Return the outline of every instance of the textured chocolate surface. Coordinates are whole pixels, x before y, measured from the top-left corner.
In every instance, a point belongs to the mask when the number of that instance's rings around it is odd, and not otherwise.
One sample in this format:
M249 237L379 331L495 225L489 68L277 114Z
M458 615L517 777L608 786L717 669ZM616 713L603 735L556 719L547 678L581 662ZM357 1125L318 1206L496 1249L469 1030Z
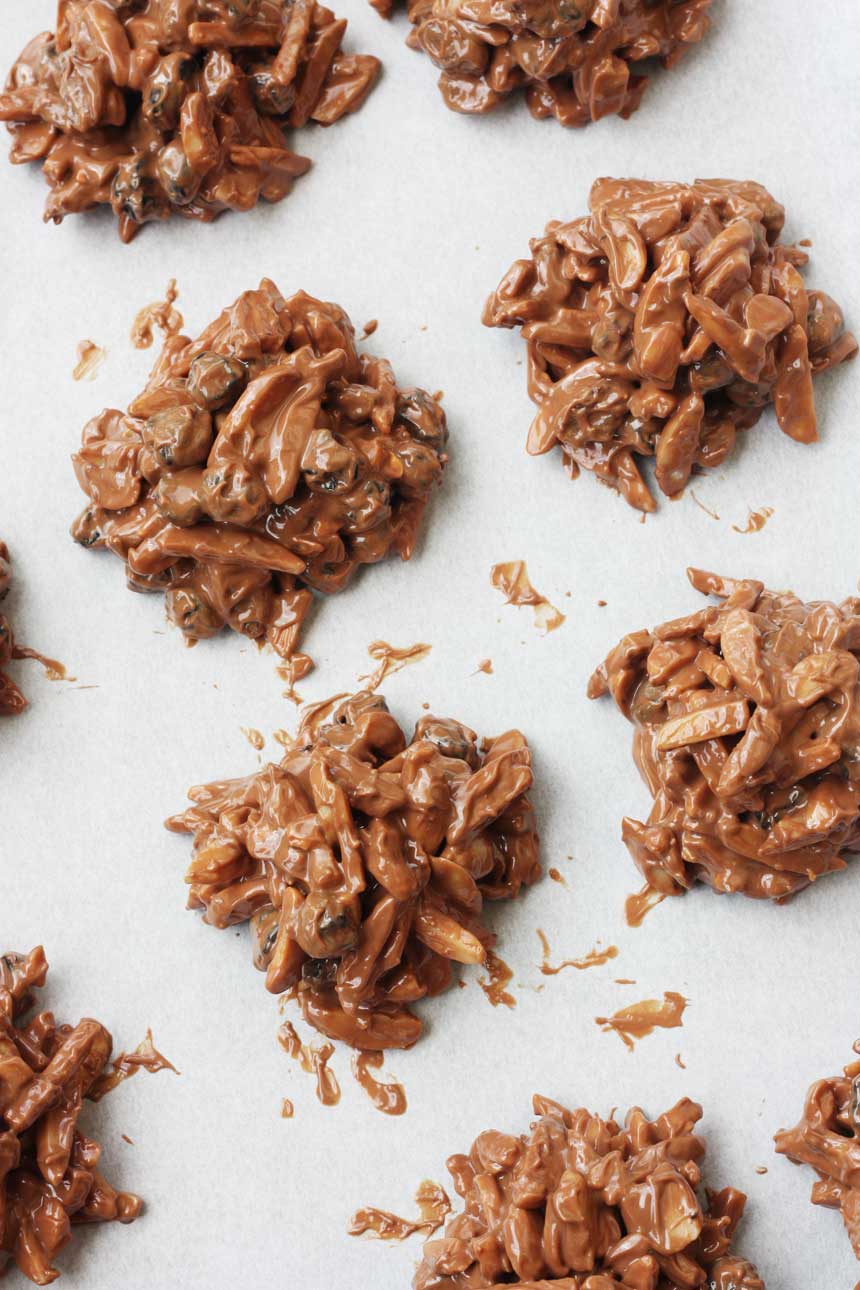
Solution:
M314 0L58 0L56 30L34 36L13 66L0 99L0 119L11 125L13 163L41 161L50 192L45 211L45 221L60 222L65 216L103 204L113 207L122 241L130 241L144 224L174 214L209 222L225 209L248 210L260 200L279 202L312 163L289 149L285 130L314 121L327 126L361 105L380 70L376 57L343 54L341 44L347 24Z
M10 952L0 957L0 1277L10 1257L22 1273L37 1285L49 1285L60 1274L52 1263L71 1238L74 1225L106 1221L132 1222L140 1213L142 1201L136 1196L115 1191L97 1170L101 1148L77 1127L83 1100L91 1093L110 1060L113 1039L99 1022L84 1018L75 1026L57 1023L51 1012L32 1013L33 991L44 986L48 965L41 946L24 956Z
M743 1212L746 1196L731 1188L699 1197L705 1142L693 1132L703 1110L686 1098L652 1122L638 1107L630 1111L622 1125L612 1117L605 1120L584 1109L571 1110L538 1095L532 1100L536 1119L527 1135L516 1136L492 1130L479 1134L468 1154L451 1156L448 1167L465 1208L447 1223L444 1236L428 1240L413 1283L416 1290L554 1290L611 1290L615 1287L643 1290L765 1290L754 1266L731 1251L734 1233Z
M528 348L528 393L540 409L528 433L528 452L538 456L558 446L571 477L586 469L644 513L656 509L655 498L640 471L641 460L654 456L656 484L665 496L679 496L693 473L720 465L733 449L737 434L754 426L771 403L783 433L803 444L817 439L812 377L857 354L857 341L844 327L841 308L822 291L808 291L800 271L809 258L803 248L779 242L785 211L764 188L753 182L702 180L690 185L630 179L598 179L590 191L590 215L567 222L554 221L531 244L531 259L516 260L484 307L487 326L520 327Z
M446 106L461 113L484 114L501 105L511 94L523 92L531 114L540 120L552 116L564 126L579 127L609 115L630 116L638 107L649 80L640 67L644 60L660 60L664 68L673 66L691 45L698 43L708 32L711 0L541 0L408 0L407 11L413 27L408 44L425 52L441 70L439 87ZM390 16L396 0L370 0L379 13Z
M679 894L700 879L719 891L782 900L823 875L846 868L846 858L860 850L860 598L805 603L789 592L770 592L755 580L732 580L691 568L687 574L696 590L719 597L722 603L623 638L591 678L589 697L610 693L620 710L635 724L633 757L655 801L647 823L625 818L622 837L649 886L666 895Z
M73 537L85 546L105 547L125 562L129 586L136 591L165 591L168 617L192 640L213 636L225 625L250 638L270 643L285 659L293 655L313 594L340 592L358 568L396 553L407 560L413 552L424 509L445 465L446 421L438 401L421 389L399 389L389 362L356 351L353 325L341 309L300 292L285 300L271 281L263 280L258 290L246 292L195 340L180 335L168 337L146 388L124 412L107 409L87 425L73 466L90 503L72 527Z
M818 1176L818 1181L813 1184L811 1198L813 1204L839 1210L855 1255L860 1261L860 1061L856 1060L846 1066L842 1075L816 1081L808 1090L801 1119L793 1129L779 1132L775 1137L776 1150L797 1164L810 1166Z
M422 1024L409 1005L442 992L453 982L452 963L483 964L495 938L479 920L483 901L513 898L539 877L538 839L527 794L533 780L528 744L517 730L479 744L475 733L456 721L423 715L409 741L380 696L364 692L307 709L294 744L280 762L244 779L214 782L191 790L192 808L166 822L171 830L194 834L194 854L186 876L190 907L204 910L205 921L220 929L251 920L255 960L271 992L295 991L305 1019L325 1035L367 1050L411 1047L421 1036Z

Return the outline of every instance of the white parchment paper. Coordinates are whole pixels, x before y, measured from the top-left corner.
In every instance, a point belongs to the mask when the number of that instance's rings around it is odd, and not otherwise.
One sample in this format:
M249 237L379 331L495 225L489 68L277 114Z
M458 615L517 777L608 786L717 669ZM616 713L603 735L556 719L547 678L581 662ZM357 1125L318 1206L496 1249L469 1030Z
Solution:
M688 496L640 524L638 515L589 477L570 483L555 455L531 461L522 448L531 416L518 337L480 327L482 300L548 219L582 214L595 176L757 178L787 206L790 235L814 240L808 281L835 294L858 328L857 156L860 13L855 0L717 0L713 35L672 73L656 77L638 114L574 132L531 120L523 104L480 121L444 109L429 60L405 49L406 19L385 25L362 0L337 0L350 25L347 47L381 55L385 77L359 115L296 140L317 164L285 203L204 227L175 220L121 246L110 214L69 218L60 229L40 222L45 189L38 169L0 166L1 535L11 544L18 578L8 606L20 639L65 661L77 682L48 683L32 663L15 668L33 706L0 730L0 948L45 944L52 968L45 1000L62 1018L100 1017L121 1045L136 1045L147 1027L183 1074L140 1075L88 1113L110 1179L145 1196L146 1215L130 1229L86 1230L61 1259L67 1290L285 1285L406 1290L418 1249L347 1238L347 1216L362 1203L412 1213L411 1194L423 1176L445 1180L444 1159L487 1127L524 1131L534 1090L603 1112L639 1103L655 1115L686 1093L705 1104L709 1183L742 1187L751 1196L740 1242L774 1290L848 1290L858 1276L838 1215L809 1207L810 1176L772 1154L772 1132L796 1121L810 1080L839 1070L860 1030L857 987L859 864L777 909L703 890L661 906L638 931L623 925L623 898L640 883L618 835L622 814L646 814L649 800L629 758L630 729L611 704L585 701L587 675L621 633L697 607L683 573L688 562L838 600L857 588L858 367L837 369L817 383L822 441L806 449L785 439L769 414L722 469L694 484L712 519ZM502 954L515 969L516 1010L492 1009L474 981L423 1008L427 1037L386 1064L407 1088L409 1111L401 1121L380 1116L351 1079L346 1051L334 1058L343 1100L328 1110L276 1043L277 1007L250 963L247 933L215 932L183 908L187 843L161 828L193 782L248 772L279 751L270 733L295 722L268 655L230 634L190 651L165 623L162 598L129 595L118 560L75 547L66 531L82 500L68 460L85 421L104 406L126 406L154 357L130 349L131 320L175 275L192 335L260 276L340 302L357 322L380 320L367 348L391 358L400 381L445 390L453 460L412 564L373 567L316 615L305 642L319 665L302 689L310 700L355 686L371 640L433 643L431 656L385 686L392 709L410 729L426 704L490 734L519 725L534 745L544 861L566 875L568 889L546 879L517 903L493 911ZM669 988L690 997L683 1029L653 1034L631 1054L592 1019ZM493 562L526 558L534 584L568 614L562 629L542 639L528 611L505 606L488 579ZM7 67L31 33L53 24L52 0L6 1L0 20L0 64ZM538 926L559 958L615 942L620 956L602 969L541 977ZM72 383L76 343L86 337L109 350L95 382ZM739 536L750 507L775 509L762 533ZM259 727L269 742L259 756L239 727ZM295 1101L295 1119L280 1119L281 1098ZM494 675L474 674L483 657L493 658Z

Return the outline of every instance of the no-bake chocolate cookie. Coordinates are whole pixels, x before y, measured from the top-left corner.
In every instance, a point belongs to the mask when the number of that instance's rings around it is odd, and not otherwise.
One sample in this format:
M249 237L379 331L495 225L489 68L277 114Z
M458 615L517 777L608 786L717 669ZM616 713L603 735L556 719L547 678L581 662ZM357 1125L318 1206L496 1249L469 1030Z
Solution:
M857 354L857 340L844 329L841 309L826 293L807 290L800 271L809 258L801 247L779 242L785 211L762 186L751 182L703 179L691 185L628 179L599 179L590 190L590 215L565 223L554 221L531 244L531 259L516 261L484 307L485 325L520 329L527 343L529 395L540 408L528 434L528 453L539 456L558 445L571 478L588 469L640 511L653 511L657 505L638 463L654 456L657 487L669 497L681 494L693 473L720 465L733 449L737 434L753 427L771 402L783 433L803 444L817 439L812 377Z
M483 901L513 898L539 877L538 838L527 793L533 782L529 749L523 736L514 730L479 745L475 733L456 721L423 716L409 741L380 696L366 692L306 709L296 740L281 762L246 778L217 782L190 790L193 807L166 822L170 830L194 834L194 854L186 875L190 907L204 910L204 920L218 929L251 920L255 965L266 973L266 987L273 992L294 991L306 1020L325 1035L367 1050L411 1047L420 1037L423 1025L410 1006L452 984L452 963L483 964L495 938L479 921Z
M854 1254L860 1259L860 1061L856 1060L844 1068L843 1075L816 1081L808 1091L801 1120L792 1130L782 1131L775 1136L776 1151L796 1163L811 1167L818 1174L818 1181L812 1185L811 1203L840 1210Z
M20 644L16 639L8 617L0 612L0 716L18 715L28 707L28 701L14 680L2 669L13 660L31 659L40 662L50 680L69 680L63 665L55 659L49 658L31 647ZM4 600L11 586L13 574L11 558L6 544L0 540L0 603Z
M428 1239L413 1283L415 1290L619 1290L765 1290L754 1266L732 1251L733 1235L743 1212L746 1196L732 1188L699 1196L705 1142L693 1131L702 1114L701 1107L685 1098L653 1122L635 1107L621 1124L612 1117L605 1120L583 1109L571 1111L544 1097L532 1099L536 1119L527 1135L516 1136L491 1130L478 1135L468 1154L451 1156L447 1164L465 1209L447 1223L444 1237Z
M654 801L647 824L627 817L623 822L623 839L649 886L666 895L678 895L699 879L718 891L779 900L789 897L822 875L846 868L846 857L860 850L860 598L805 603L792 593L768 591L758 580L732 580L691 568L687 574L696 590L719 597L723 603L624 637L590 679L589 697L610 693L623 714L634 723L633 756Z
M673 67L691 45L698 43L708 31L711 0L562 0L554 3L547 0L408 0L407 11L413 27L407 44L424 51L441 70L439 87L447 107L462 113L488 113L514 93L523 92L532 115L540 119L553 116L564 126L578 127L615 113L627 119L637 109L650 78L632 69L646 60L659 60L664 67ZM396 0L370 0L384 17L392 13Z
M124 412L108 409L87 425L73 466L90 503L72 527L73 537L85 546L105 547L125 562L129 587L139 591L165 591L168 617L192 640L210 637L225 627L273 646L285 658L292 655L315 592L332 593L342 590L359 566L396 554L409 559L432 488L440 481L445 461L446 421L437 399L420 389L399 389L388 361L357 352L353 325L338 305L321 302L301 292L285 300L269 280L245 293L194 341L185 336L169 336L145 389Z
M131 1222L139 1215L142 1203L137 1196L116 1192L97 1170L102 1149L77 1126L82 1104L108 1065L112 1047L112 1037L100 1023L86 1018L74 1026L57 1023L49 1011L32 1014L33 991L44 986L48 966L41 946L26 955L8 953L0 957L0 1277L10 1257L24 1275L40 1287L52 1283L60 1273L52 1264L77 1225L103 1221Z
M15 682L4 672L0 670L0 715L17 715L27 707L27 700ZM0 614L0 669L7 664L15 657L15 639L9 620L4 614ZM12 580L12 568L8 549L5 543L0 540L0 602L4 599L8 593Z
M260 200L279 202L312 163L289 148L285 131L313 121L327 126L362 104L381 66L375 57L343 54L341 46L347 23L313 0L58 0L56 30L34 36L13 66L0 99L0 120L7 122L13 135L12 162L41 161L50 192L44 219L58 223L67 215L105 204L117 215L121 239L128 243L145 223L175 214L209 222L225 209L248 210Z

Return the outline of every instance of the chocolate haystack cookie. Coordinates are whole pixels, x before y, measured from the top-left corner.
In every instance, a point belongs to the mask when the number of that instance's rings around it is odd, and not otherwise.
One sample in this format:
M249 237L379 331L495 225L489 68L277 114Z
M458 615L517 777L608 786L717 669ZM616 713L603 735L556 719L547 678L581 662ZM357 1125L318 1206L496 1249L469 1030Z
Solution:
M347 23L313 0L59 0L55 33L40 33L29 43L13 67L0 98L0 120L8 122L14 139L10 159L15 163L41 160L50 191L44 219L58 223L67 215L108 203L118 218L121 240L129 242L145 223L175 214L208 222L227 209L248 210L260 200L279 202L312 163L288 149L285 131L314 121L327 126L362 104L381 66L375 57L344 54L340 49Z
M860 1260L860 1061L856 1060L844 1068L844 1074L813 1083L807 1093L802 1119L794 1129L778 1133L775 1138L776 1150L797 1164L810 1166L818 1175L818 1181L812 1185L811 1203L840 1210L855 1255ZM855 1045L855 1051L860 1051L860 1045Z
M723 603L624 637L590 679L589 697L610 693L623 714L635 724L633 757L655 801L647 823L628 818L623 821L623 839L649 886L665 895L678 895L699 879L719 891L781 901L823 875L846 868L847 855L860 851L860 597L836 604L824 601L804 603L790 592L768 592L758 580L732 580L691 568L687 576L698 591L720 597Z
M808 290L799 271L809 260L803 248L779 243L785 211L758 183L701 179L692 185L635 180L599 179L590 190L590 215L565 223L553 221L531 245L532 259L516 261L484 308L485 325L521 329L528 346L528 389L539 410L528 435L528 453L539 456L558 444L571 478L588 469L642 512L657 506L635 460L654 456L657 487L670 498L682 493L693 472L720 465L733 449L737 433L753 427L771 402L783 433L804 444L817 439L812 377L857 354L857 340L844 330L841 310L827 294Z
M685 1098L652 1123L638 1107L629 1112L623 1125L581 1109L571 1111L538 1095L532 1101L536 1120L528 1135L515 1136L491 1130L478 1135L468 1155L452 1155L447 1164L465 1209L447 1223L444 1237L428 1240L413 1283L415 1290L641 1290L765 1290L754 1266L731 1251L733 1236L744 1210L746 1196L731 1188L699 1197L704 1140L693 1132L703 1110Z
M12 678L0 670L0 715L17 715L27 707L27 700ZM0 669L12 660L16 654L16 647L14 635L8 619L4 614L0 614ZM12 580L12 570L10 557L6 544L0 540L0 602L7 596Z
M529 747L516 730L478 744L476 734L456 721L423 716L409 742L380 696L366 692L307 708L294 743L279 765L269 765L252 776L191 789L192 808L166 822L170 830L194 834L194 855L187 873L190 908L203 909L205 921L219 929L251 920L255 965L266 973L266 987L273 992L294 991L306 1020L325 1035L367 1050L410 1047L421 1037L422 1024L409 1005L445 990L452 982L452 963L483 964L495 938L479 921L483 901L512 898L539 877L538 839L527 794L532 782Z
M40 1012L25 1020L33 1005L33 989L44 987L48 966L41 946L25 956L8 952L0 958L0 1277L10 1256L23 1274L40 1287L52 1283L60 1273L52 1266L57 1254L70 1241L74 1225L105 1221L131 1222L139 1215L142 1202L134 1195L116 1192L97 1170L101 1148L77 1128L81 1107L109 1062L112 1046L111 1034L98 1022L85 1018L75 1026L57 1024L51 1012Z
M439 86L447 107L462 113L488 113L514 93L524 91L529 110L538 119L554 116L563 126L580 127L613 113L627 119L639 106L649 78L632 72L632 65L658 59L666 69L676 64L690 46L699 42L709 30L709 0L441 0L408 0L407 11L413 27L407 42L413 49L423 49L441 71ZM396 0L370 0L383 17L391 14Z
M166 592L167 614L191 640L211 637L226 625L250 638L268 641L285 659L292 655L315 592L340 592L359 566L396 554L409 559L431 490L440 480L445 460L446 422L437 400L421 389L399 390L388 361L356 352L354 328L341 308L299 292L286 301L268 279L258 290L246 292L194 341L184 336L169 336L144 392L131 402L127 413L108 409L88 424L73 465L90 503L72 527L73 537L86 546L103 546L124 560L131 589Z

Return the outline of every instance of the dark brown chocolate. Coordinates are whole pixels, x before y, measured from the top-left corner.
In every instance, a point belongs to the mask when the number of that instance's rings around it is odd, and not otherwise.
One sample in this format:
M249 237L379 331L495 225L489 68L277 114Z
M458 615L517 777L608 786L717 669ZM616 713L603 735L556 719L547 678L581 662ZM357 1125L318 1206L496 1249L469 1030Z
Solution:
M721 180L698 181L692 185L628 179L599 179L591 188L589 216L564 223L554 220L531 245L531 259L515 261L484 309L485 325L521 329L528 348L528 389L539 410L528 435L528 453L539 456L558 445L571 478L588 469L642 512L654 511L657 503L636 462L654 456L657 487L670 498L683 492L693 473L720 465L732 450L738 433L752 428L772 402L781 430L801 444L817 439L812 377L857 354L857 340L844 329L841 308L822 291L808 291L799 271L809 259L801 247L779 243L785 211L758 183Z
M204 920L218 929L251 920L255 965L266 974L266 988L273 992L295 991L305 1020L327 1036L366 1050L411 1047L421 1036L422 1023L409 1005L445 990L452 982L452 963L483 964L495 938L479 920L483 901L512 898L539 877L538 838L528 797L532 776L528 744L516 730L478 744L476 734L456 721L422 716L409 742L380 697L366 692L306 710L294 744L281 761L247 778L217 782L190 790L193 807L166 822L170 830L194 834L194 856L186 875L190 907L204 910Z
M647 823L626 817L622 837L650 888L663 895L678 895L700 880L717 890L780 901L794 894L822 875L846 868L846 857L860 851L860 598L852 597L838 605L824 601L804 603L790 592L772 592L753 579L737 581L692 569L687 574L696 590L719 597L723 603L624 637L590 679L589 697L611 694L622 713L635 724L633 757L655 801Z
M0 957L0 1277L10 1257L22 1273L39 1286L51 1283L60 1273L52 1266L58 1253L70 1241L74 1225L105 1221L131 1222L140 1214L142 1202L134 1195L116 1192L97 1170L102 1148L80 1131L77 1124L83 1100L91 1096L111 1057L112 1039L106 1028L87 1018L75 1025L57 1024L52 1013L43 1011L26 1018L34 1003L33 991L44 986L48 965L41 946L26 956L12 953Z
M604 1120L584 1109L570 1111L542 1096L532 1099L536 1120L528 1135L516 1136L491 1130L478 1135L468 1155L452 1155L447 1165L465 1209L447 1223L444 1237L427 1240L413 1284L416 1290L641 1290L765 1290L753 1265L732 1252L732 1240L745 1206L745 1195L730 1188L700 1198L701 1162L705 1153L705 1141L693 1132L703 1110L686 1098L651 1123L638 1107L629 1112L623 1126L612 1118Z
M408 560L414 549L423 513L445 465L446 420L438 401L421 389L399 389L389 362L356 351L353 325L341 309L300 292L285 301L272 282L264 279L258 290L246 292L194 341L183 335L168 336L147 387L124 412L107 409L87 425L73 466L90 502L71 530L81 545L105 547L125 562L129 586L136 591L165 591L168 617L192 640L211 637L226 626L250 638L268 642L284 659L293 656L315 592L340 592L358 568L395 553ZM298 675L309 668L309 659L293 658Z
M227 209L248 210L260 200L279 202L312 163L289 149L285 130L314 122L328 126L362 104L381 67L375 57L343 54L341 44L348 23L314 0L58 0L56 30L34 36L13 66L0 99L0 120L8 122L13 136L12 163L41 161L50 190L44 220L59 223L65 216L103 204L112 206L123 242L130 241L144 224L174 214L208 222Z
M818 1181L813 1184L811 1198L813 1204L840 1210L854 1254L860 1261L860 1061L855 1061L844 1068L843 1075L821 1080L813 1084L808 1091L801 1120L792 1130L779 1132L775 1137L776 1151L797 1164L810 1166L818 1176Z
M711 0L497 0L408 0L407 11L413 27L407 44L424 51L441 70L439 87L447 107L460 113L483 114L495 109L513 93L524 92L530 112L539 120L552 116L564 126L580 127L613 113L627 119L639 106L649 78L633 72L632 65L659 59L664 67L674 66L690 46L702 40L708 31ZM396 0L369 0L386 17L392 13Z

